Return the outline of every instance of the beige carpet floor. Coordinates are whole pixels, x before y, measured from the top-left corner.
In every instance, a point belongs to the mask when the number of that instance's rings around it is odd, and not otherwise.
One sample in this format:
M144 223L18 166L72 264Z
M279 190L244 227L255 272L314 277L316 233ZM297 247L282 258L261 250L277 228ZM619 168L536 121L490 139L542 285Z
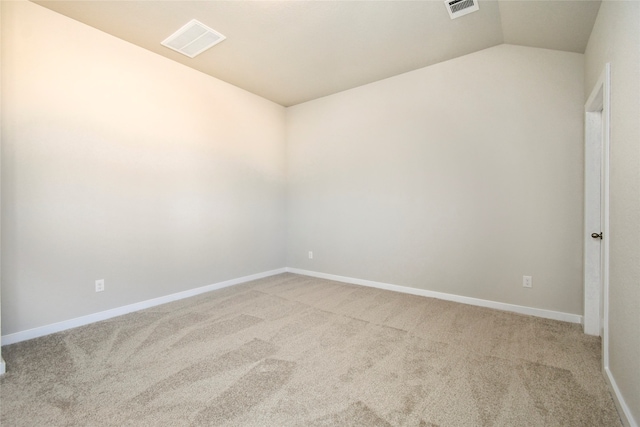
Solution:
M620 426L619 418L600 371L600 339L583 335L581 326L291 274L282 274L2 348L9 372L0 380L1 426L15 426L407 426Z

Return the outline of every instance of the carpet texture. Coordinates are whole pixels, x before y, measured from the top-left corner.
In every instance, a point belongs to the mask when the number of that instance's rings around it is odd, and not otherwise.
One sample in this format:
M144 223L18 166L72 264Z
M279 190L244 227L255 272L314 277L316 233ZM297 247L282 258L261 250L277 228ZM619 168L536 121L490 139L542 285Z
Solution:
M620 421L600 371L600 339L584 335L580 326L444 301L335 282L287 273L224 289L52 335L3 347L3 354L9 371L0 380L1 426L367 426L621 426Z

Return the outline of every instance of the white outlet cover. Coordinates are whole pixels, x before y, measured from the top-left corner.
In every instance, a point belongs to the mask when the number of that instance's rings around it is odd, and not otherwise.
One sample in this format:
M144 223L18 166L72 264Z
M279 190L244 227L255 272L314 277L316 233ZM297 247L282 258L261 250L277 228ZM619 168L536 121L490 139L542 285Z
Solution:
M104 291L105 283L104 285L105 279L95 280L95 292L100 292Z

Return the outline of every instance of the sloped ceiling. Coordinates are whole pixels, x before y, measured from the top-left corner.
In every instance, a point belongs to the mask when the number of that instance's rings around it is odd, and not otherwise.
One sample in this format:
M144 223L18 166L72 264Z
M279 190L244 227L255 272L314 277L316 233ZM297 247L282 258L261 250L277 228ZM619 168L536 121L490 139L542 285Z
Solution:
M480 10L455 20L449 18L443 0L396 1L160 1L84 1L33 1L45 7L285 106L293 105L447 60L503 43L584 53L601 1L581 0L504 0L500 1L480 0ZM193 18L226 35L226 40L192 59L164 47L159 43Z

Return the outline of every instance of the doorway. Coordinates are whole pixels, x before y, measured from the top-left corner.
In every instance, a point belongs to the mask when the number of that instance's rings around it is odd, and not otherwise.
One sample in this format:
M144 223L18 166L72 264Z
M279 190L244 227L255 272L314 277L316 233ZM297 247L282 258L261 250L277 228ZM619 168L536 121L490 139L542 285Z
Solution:
M602 337L604 367L608 366L608 298L609 276L609 127L610 65L607 63L601 76L592 91L585 105L585 187L584 252L584 332L590 335L598 335Z

